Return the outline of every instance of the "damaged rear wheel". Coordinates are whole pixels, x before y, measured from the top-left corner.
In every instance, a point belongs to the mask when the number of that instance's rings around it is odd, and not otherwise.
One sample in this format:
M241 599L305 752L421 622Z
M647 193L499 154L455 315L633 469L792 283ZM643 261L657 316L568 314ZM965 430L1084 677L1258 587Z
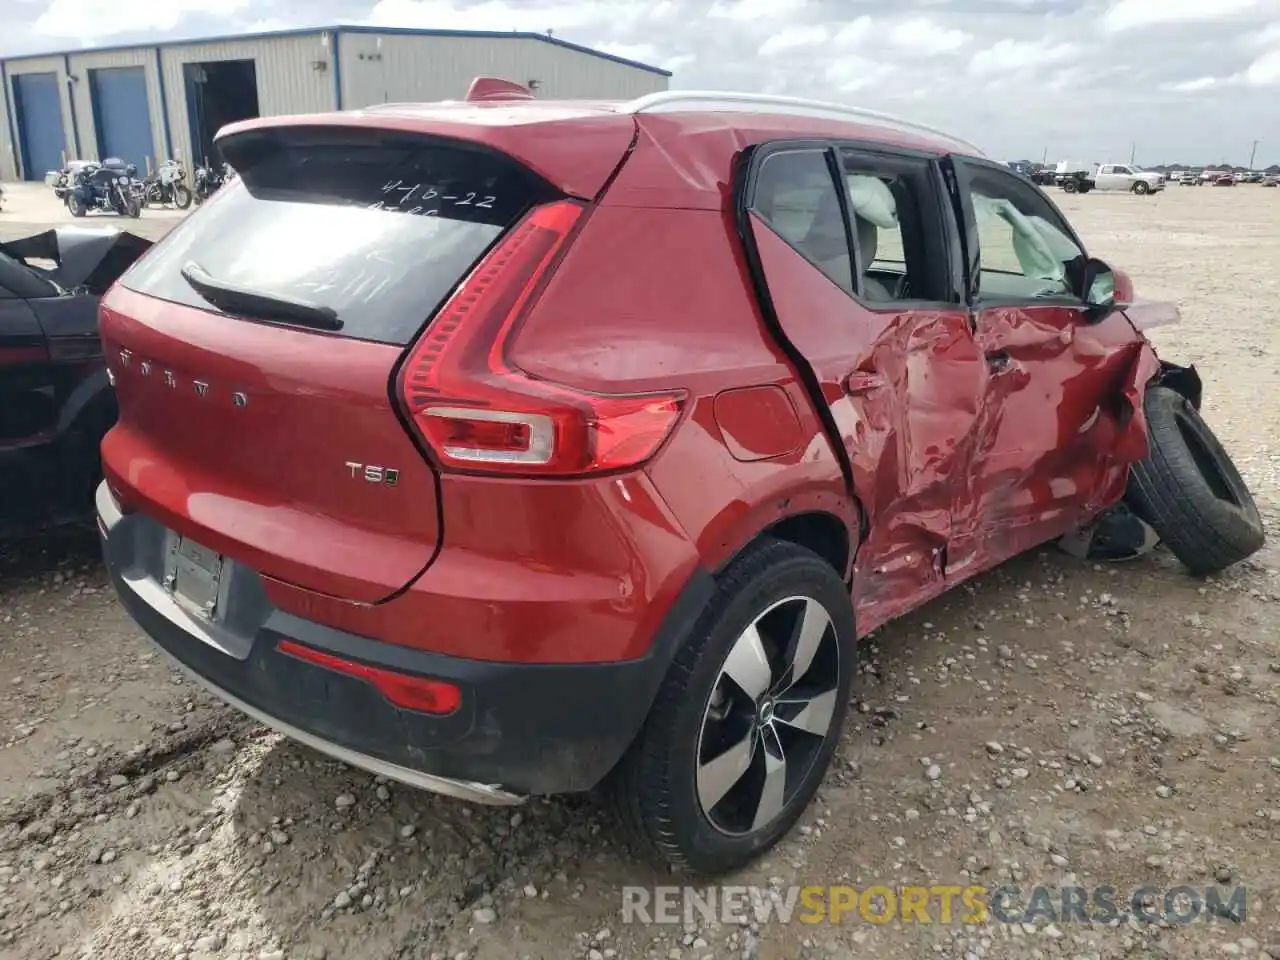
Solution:
M1132 467L1126 498L1135 513L1153 527L1174 554L1194 575L1207 575L1253 555L1265 542L1265 534L1257 506L1232 460L1192 403L1168 386L1154 386L1145 391L1144 408L1150 440L1149 455Z

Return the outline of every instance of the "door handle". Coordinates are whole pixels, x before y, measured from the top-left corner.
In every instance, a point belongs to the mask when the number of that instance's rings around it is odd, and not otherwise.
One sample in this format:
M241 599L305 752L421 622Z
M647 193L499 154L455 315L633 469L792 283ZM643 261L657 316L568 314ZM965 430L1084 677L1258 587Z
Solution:
M854 372L845 379L844 388L848 395L861 395L883 385L884 381L883 377L877 373L859 372Z
M1002 373L1009 369L1012 363L1012 359L1008 353L1003 351L988 352L985 356L990 370L994 373Z

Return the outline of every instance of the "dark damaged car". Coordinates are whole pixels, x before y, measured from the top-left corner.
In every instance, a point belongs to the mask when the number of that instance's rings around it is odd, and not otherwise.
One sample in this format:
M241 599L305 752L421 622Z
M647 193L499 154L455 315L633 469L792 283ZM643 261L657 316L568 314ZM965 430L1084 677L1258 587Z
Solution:
M247 121L223 129L217 146L240 175L133 267L104 299L101 327L122 413L104 442L98 518L111 577L128 611L171 658L226 702L318 750L384 776L469 800L499 803L605 785L641 850L700 871L728 871L765 851L790 829L815 793L839 742L862 636L1018 553L1069 536L1088 554L1134 555L1159 536L1194 573L1214 571L1250 555L1263 541L1250 493L1201 416L1197 372L1159 359L1139 327L1169 316L1136 302L1130 278L1094 257L1044 191L966 143L929 128L849 108L750 95L665 92L627 103L539 103L514 85L482 81L462 103L381 106L347 113Z
M101 477L99 449L102 438L115 420L116 405L105 367L96 322L101 295L152 243L144 238L111 228L61 227L0 245L0 539L68 523L92 521L95 488Z

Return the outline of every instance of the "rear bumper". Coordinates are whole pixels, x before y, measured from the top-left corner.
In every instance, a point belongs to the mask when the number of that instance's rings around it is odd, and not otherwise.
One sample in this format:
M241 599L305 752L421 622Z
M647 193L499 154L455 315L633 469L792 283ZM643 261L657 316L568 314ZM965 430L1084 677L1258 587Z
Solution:
M109 574L124 606L157 646L183 670L231 706L336 759L427 790L487 803L514 803L525 795L574 792L593 788L619 760L639 730L679 642L714 589L710 575L699 571L684 589L644 658L622 662L583 664L519 664L472 660L392 645L308 621L273 607L256 572L231 563L225 614L217 626L187 612L164 589L158 567L165 530L144 514L122 515L104 483L98 490L98 520ZM289 656L276 648L286 638L333 655L383 669L449 681L462 689L462 705L446 717L397 708L364 680Z

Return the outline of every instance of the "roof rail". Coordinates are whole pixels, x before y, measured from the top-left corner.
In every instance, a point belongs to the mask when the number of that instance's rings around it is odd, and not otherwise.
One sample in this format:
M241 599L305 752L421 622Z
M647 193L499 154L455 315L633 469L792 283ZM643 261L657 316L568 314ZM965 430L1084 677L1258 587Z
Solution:
M848 105L794 97L764 94L717 91L668 90L642 96L623 105L621 111L632 114L678 112L762 112L856 122L869 121L907 133L922 134L947 141L981 157L983 152L974 144L934 127L877 111Z

